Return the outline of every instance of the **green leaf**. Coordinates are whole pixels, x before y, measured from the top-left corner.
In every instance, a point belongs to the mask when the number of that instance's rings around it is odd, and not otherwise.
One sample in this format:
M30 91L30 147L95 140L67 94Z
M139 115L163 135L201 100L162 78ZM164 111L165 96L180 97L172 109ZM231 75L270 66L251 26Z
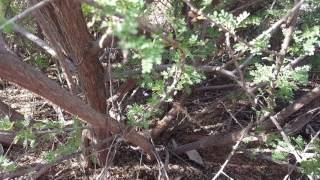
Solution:
M12 130L15 123L10 121L8 117L6 117L1 119L0 120L0 130L4 130L7 131Z
M9 160L4 156L0 155L0 171L11 172L15 171L17 169L17 165L13 162Z
M17 133L13 141L14 144L16 144L19 142L17 141L22 141L24 148L25 148L29 147L27 146L34 147L36 138L35 134L33 133L31 129L24 129L26 130L22 130Z
M316 159L306 160L301 162L301 166L303 170L304 173L311 175L318 175L319 177L320 173L320 158L318 158Z
M288 155L288 153L284 152L279 152L276 151L272 152L272 159L278 161L282 161L286 159Z
M127 113L128 121L129 125L136 126L146 129L149 127L149 119L153 113L145 109L143 105L133 104L132 106L128 106L128 110L129 109Z

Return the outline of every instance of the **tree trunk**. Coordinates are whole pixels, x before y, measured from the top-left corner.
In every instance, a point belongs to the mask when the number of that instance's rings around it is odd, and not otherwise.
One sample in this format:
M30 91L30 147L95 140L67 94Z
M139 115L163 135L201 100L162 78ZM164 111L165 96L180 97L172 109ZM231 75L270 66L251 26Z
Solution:
M41 72L35 70L32 66L21 61L19 57L16 56L4 49L0 47L0 77L23 87L47 99L53 103L57 105L68 112L78 117L84 121L91 124L94 128L99 129L105 129L109 132L110 131L114 134L118 134L120 135L129 142L138 146L142 149L154 160L154 149L150 142L147 139L140 135L134 130L121 124L109 117L104 114L98 112L94 109L86 104L77 97L71 94L67 91L61 87L55 82L51 80Z
M65 56L71 59L76 66L79 73L80 79L88 102L91 107L97 111L104 114L106 113L106 101L108 93L104 83L104 73L103 68L98 59L99 51L91 52L88 49L94 40L89 33L82 13L80 1L74 0L70 0L66 1L62 0L57 0L34 13L34 16L42 29L45 35L50 42L61 55L59 56ZM110 132L103 126L97 126L93 128L97 142L101 141L110 136ZM107 147L100 147L96 150L99 151L97 159L98 159L100 165L104 165L107 157ZM38 0L30 0L34 3L38 2ZM61 62L60 64L65 64L65 62ZM63 57L60 61L64 61Z

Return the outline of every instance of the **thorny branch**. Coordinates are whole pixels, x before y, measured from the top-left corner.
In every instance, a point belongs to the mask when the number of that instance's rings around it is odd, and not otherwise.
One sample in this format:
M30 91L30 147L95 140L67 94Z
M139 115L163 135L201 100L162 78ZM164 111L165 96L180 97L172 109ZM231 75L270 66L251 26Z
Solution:
M310 146L314 143L317 138L318 140L318 138L320 134L320 129L309 142L305 147L302 153L301 152L302 160L303 160L305 159L303 155L305 153L309 150ZM291 168L289 172L284 178L284 180L287 180L290 176L294 170L294 168ZM296 167L298 164L298 162L296 162L295 165ZM311 177L310 179L312 179Z
M195 67L195 69L201 70L209 72L217 72L228 77L232 79L250 95L250 97L255 97L248 88L243 76L243 72L241 70L246 62L240 65L238 63L236 57L232 51L230 44L230 36L237 41L246 45L247 47L252 48L252 45L248 42L229 30L221 24L217 23L204 14L199 10L194 7L188 0L183 0L190 7L196 12L200 15L205 17L206 19L226 33L226 43L232 60L231 61L235 63L236 70L235 68L232 72L227 70L222 67L208 66ZM276 52L265 49L263 52L277 56L276 57L276 77L278 74L283 64L283 61L286 54L294 31L295 23L297 20L299 9L304 2L304 0L301 0L284 16L278 21L260 35L271 34L282 24L289 19L285 33L285 37L282 44L280 52ZM289 139L281 127L280 123L291 114L310 102L313 98L309 97L310 93L295 102L292 109L290 105L289 107L270 117L272 123L276 126L283 138L288 144L290 148L295 156L298 162L299 162L303 159L291 144ZM177 70L175 76L171 85L168 89L167 94L171 94L177 84L178 84L185 65L185 53L177 41L164 37L164 41L165 40L171 43L171 45L179 51L181 55L179 70ZM250 130L254 124L252 120L245 129L241 131L240 136L238 135L236 143L233 147L233 149L220 169L213 179L216 179L221 174L235 152L244 137ZM10 23L9 21L5 24L1 25L0 29L9 24L23 17L16 17L16 19L12 18ZM172 67L174 65L162 65L157 67L164 68ZM319 96L319 89L316 88L312 91L316 93L316 96ZM168 95L162 98L160 102L163 102ZM240 79L234 75L239 72ZM50 54L54 54L54 52L49 51ZM315 137L319 136L319 131L318 133ZM312 143L311 140L308 145ZM255 55L250 55L251 57ZM304 149L307 150L307 147ZM279 124L278 119L280 122Z
M212 179L212 180L216 180L220 175L231 159L232 157L235 153L243 139L248 133L252 127L254 123L253 122L252 120L247 126L241 133L241 135L239 139L237 140L236 144L232 147L232 151L231 151L223 164L220 169L215 175Z
M298 18L300 5L295 11L292 11L292 12L288 18L287 18L288 20L286 24L287 28L284 28L283 31L285 37L281 46L281 49L279 53L276 57L276 62L275 77L274 79L277 79L277 77L280 72L281 67L282 67L285 56L287 53L289 46L291 40L293 35L295 26ZM304 0L300 1L303 3Z
M238 36L233 32L231 31L222 24L217 22L212 19L207 15L204 14L198 9L188 0L183 0L191 9L193 11L199 15L203 17L207 20L212 23L212 26L215 26L222 30L225 33L229 33L230 35L234 40L239 42L250 48L255 48L251 44L242 38ZM269 54L273 55L277 55L277 52L271 51L267 49L263 49L262 51Z
M281 58L280 59L278 58L278 64L282 65L281 60L282 58L282 62L283 60L285 54L286 54L292 34L294 29L294 25L297 18L298 11L300 7L303 3L305 1L300 1L300 2L296 4L293 8L286 16L281 19L265 32L270 33L271 33L283 23L288 17L292 16L291 20L289 21L286 35L284 41L282 45L282 49L279 54L278 52L276 55ZM317 86L316 88L311 91L313 92L311 92L299 99L293 104L289 106L270 118L273 122L275 122L275 118L278 118L282 124L284 120L290 115L294 112L298 110L302 107L310 102L310 101L319 96L319 91ZM191 147L205 147L210 142L208 137L207 140L204 139L197 142L185 145L177 149L177 152L181 152L181 151L184 147L186 151L192 149ZM270 122L266 121L263 122L263 126L267 129L271 127ZM239 139L238 131L237 133L236 131L234 135L230 134L230 136L237 136L236 140L237 139ZM230 36L234 35L226 30L228 29L223 29L227 32L226 33L232 35ZM297 59L297 61L300 61L304 57ZM298 157L296 152L296 156L299 161L299 155ZM287 136L282 133L283 137ZM217 142L214 140L212 140L212 142ZM188 5L190 6L190 1ZM193 7L191 4L191 8ZM279 125L278 128L279 130Z

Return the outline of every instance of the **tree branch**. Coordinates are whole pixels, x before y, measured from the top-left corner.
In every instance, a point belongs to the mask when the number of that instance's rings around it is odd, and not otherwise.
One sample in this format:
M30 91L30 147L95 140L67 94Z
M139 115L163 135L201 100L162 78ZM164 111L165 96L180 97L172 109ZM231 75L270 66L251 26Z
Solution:
M274 126L274 125L270 119L273 118L281 125L285 123L287 118L295 112L299 110L303 107L308 104L313 100L319 97L320 97L320 87L315 87L312 91L303 96L279 112L268 119L269 114L266 115L262 118L256 123L261 123L261 127L265 130L268 131L275 127ZM225 134L213 135L204 137L197 141L180 146L174 150L178 154L191 150L204 148L212 146L218 146L216 147L228 145L237 141L241 136L241 130L236 131Z
M43 7L49 3L50 2L55 0L44 0L28 8L21 13L8 20L0 26L0 30L1 30L6 27L6 26L11 24L23 18L28 15L32 12Z
M127 127L108 117L104 114L100 113L96 111L91 107L85 104L77 97L72 95L68 92L62 88L56 83L48 78L40 72L35 70L29 65L23 62L16 56L3 49L0 49L0 77L17 84L45 98L69 112L74 115L91 124L97 128L105 128L111 131L115 134L122 134L126 140L140 147L147 153L152 157L154 157L153 152L153 147L146 138L140 135L132 129Z

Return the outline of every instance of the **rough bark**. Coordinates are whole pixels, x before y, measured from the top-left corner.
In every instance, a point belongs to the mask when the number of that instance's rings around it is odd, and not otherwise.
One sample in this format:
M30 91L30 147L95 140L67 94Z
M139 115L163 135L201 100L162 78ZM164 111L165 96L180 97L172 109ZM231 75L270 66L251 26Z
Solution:
M23 62L16 56L4 49L0 49L0 77L5 79L31 91L39 95L57 105L68 112L78 117L84 121L91 124L94 128L102 128L115 134L119 134L123 136L127 141L140 147L148 154L154 159L153 147L147 139L140 135L135 131L132 128L126 127L102 113L95 111L91 106L87 105L82 101L78 97L74 96L44 75L44 74L40 72L35 70L32 66L27 64Z
M59 56L65 56L72 60L78 70L81 84L82 84L88 102L92 108L101 113L106 114L106 101L108 93L104 83L104 70L98 59L99 51L89 51L90 46L94 40L89 33L81 9L80 1L74 0L62 1L64 0L56 0L44 8L36 12L35 13L35 17L45 34L45 35L61 55ZM98 142L110 136L110 132L103 126L97 126L93 128ZM99 147L98 160L101 165L104 165L108 153L105 147ZM67 63L63 60L59 63L63 66ZM34 3L38 2L38 0L30 0Z
M11 108L10 106L1 101L0 102L0 118L2 117L1 115L8 116L10 120L23 120L24 118L24 116L20 113ZM0 131L0 143L6 144L10 145L14 139L15 135L15 133L14 132ZM7 51L7 53L12 53L10 52L9 52L7 47L5 43L1 34L0 35L0 49L4 50L2 51Z

